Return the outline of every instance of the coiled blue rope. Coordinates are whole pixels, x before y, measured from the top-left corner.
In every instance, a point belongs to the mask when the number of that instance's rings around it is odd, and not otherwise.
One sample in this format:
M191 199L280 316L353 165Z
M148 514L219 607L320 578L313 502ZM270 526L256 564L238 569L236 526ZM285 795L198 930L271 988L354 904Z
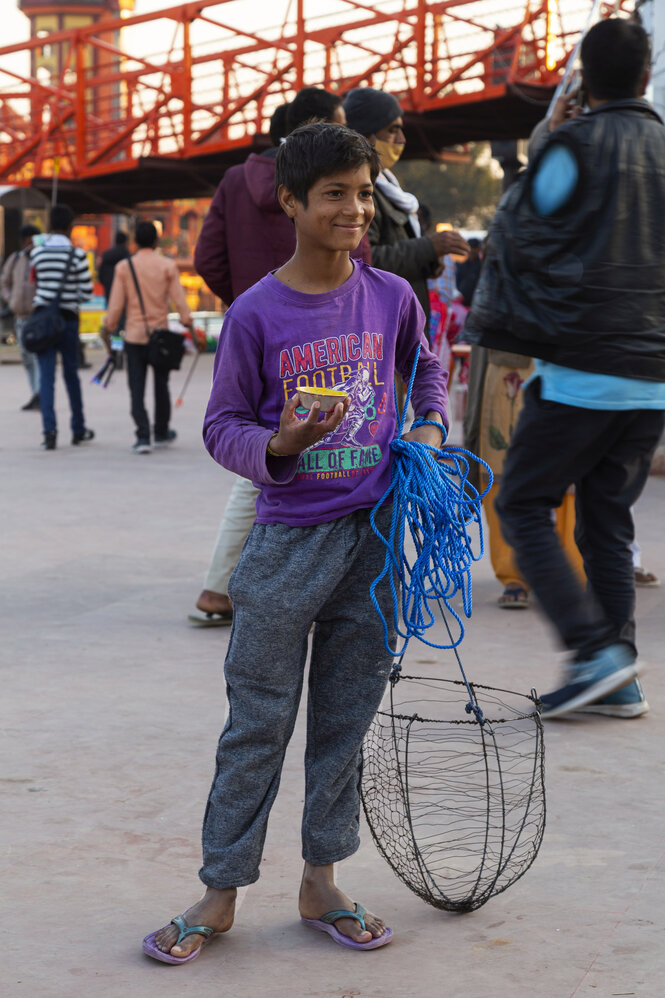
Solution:
M390 485L372 511L370 519L374 532L386 548L385 566L370 587L370 595L383 626L385 647L397 659L390 679L396 683L409 641L413 636L432 648L453 649L470 698L465 711L475 713L481 724L484 720L468 683L457 649L464 636L463 620L451 601L460 593L464 615L469 618L472 612L471 564L483 557L484 545L481 517L481 501L491 488L493 477L488 464L466 449L442 445L440 449L420 442L401 439L420 353L418 347L396 436L390 446L394 456ZM397 649L390 648L388 624L376 596L376 588L386 577L389 581L393 605L393 623L397 636ZM435 624L434 603L438 606L450 639L449 643L439 643L427 638L425 633ZM467 480L471 461L478 461L487 471L489 483L481 493ZM389 535L385 537L376 524L376 515L382 506L393 503ZM479 550L474 553L469 528L477 525ZM411 560L405 549L406 536L411 536L416 556ZM448 617L456 621L457 637L452 635ZM427 420L417 419L411 428L431 424Z

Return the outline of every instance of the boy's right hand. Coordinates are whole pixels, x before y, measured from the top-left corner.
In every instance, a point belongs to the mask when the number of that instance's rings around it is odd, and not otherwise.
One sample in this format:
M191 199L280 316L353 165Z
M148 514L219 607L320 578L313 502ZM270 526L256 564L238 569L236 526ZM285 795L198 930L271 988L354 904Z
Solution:
M340 425L348 410L350 401L348 397L338 404L329 412L324 414L324 418L319 421L320 407L318 402L314 403L306 419L299 419L295 413L300 401L297 393L286 402L280 417L279 433L270 440L270 450L281 456L297 455L317 443L325 436L333 431Z

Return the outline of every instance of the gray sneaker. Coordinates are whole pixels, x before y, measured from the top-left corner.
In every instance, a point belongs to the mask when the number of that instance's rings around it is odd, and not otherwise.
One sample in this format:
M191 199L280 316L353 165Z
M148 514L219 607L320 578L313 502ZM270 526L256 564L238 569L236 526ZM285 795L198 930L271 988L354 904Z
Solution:
M132 451L137 454L147 454L151 453L152 449L150 441L145 439L139 438L133 446Z
M156 447L162 447L167 446L175 441L177 437L177 432L170 428L165 435L159 435L155 434L154 439L154 443Z
M588 705L578 708L577 712L629 719L641 716L649 711L649 705L645 697L643 689L639 680L635 679L632 683Z
M606 696L629 685L636 679L638 671L635 654L627 644L620 642L599 650L588 659L569 666L566 685L541 697L543 718L554 718L597 702Z

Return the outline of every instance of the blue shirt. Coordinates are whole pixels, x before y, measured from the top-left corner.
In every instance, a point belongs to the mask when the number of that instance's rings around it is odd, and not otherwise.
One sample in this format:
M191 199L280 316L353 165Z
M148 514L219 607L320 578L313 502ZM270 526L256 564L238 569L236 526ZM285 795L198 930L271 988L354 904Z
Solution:
M576 370L536 359L533 377L541 377L541 398L586 409L613 410L665 409L665 383Z

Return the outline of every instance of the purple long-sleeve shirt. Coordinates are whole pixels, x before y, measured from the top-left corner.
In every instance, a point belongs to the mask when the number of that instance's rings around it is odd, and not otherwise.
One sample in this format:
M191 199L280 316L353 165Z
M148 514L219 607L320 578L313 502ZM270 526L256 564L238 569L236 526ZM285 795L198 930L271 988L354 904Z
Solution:
M336 519L360 508L372 508L390 484L391 446L397 427L393 388L394 369L409 379L418 345L421 349L411 402L418 417L432 410L440 413L446 426L446 375L423 335L425 315L406 280L356 261L353 274L340 288L321 294L306 294L292 289L270 274L239 297L227 312L215 359L213 383L203 429L205 445L216 462L254 482L261 490L257 503L257 522L307 526ZM350 396L350 407L340 426L316 445L299 455L284 457L265 456L269 439L278 428L284 403L302 386L344 389Z

